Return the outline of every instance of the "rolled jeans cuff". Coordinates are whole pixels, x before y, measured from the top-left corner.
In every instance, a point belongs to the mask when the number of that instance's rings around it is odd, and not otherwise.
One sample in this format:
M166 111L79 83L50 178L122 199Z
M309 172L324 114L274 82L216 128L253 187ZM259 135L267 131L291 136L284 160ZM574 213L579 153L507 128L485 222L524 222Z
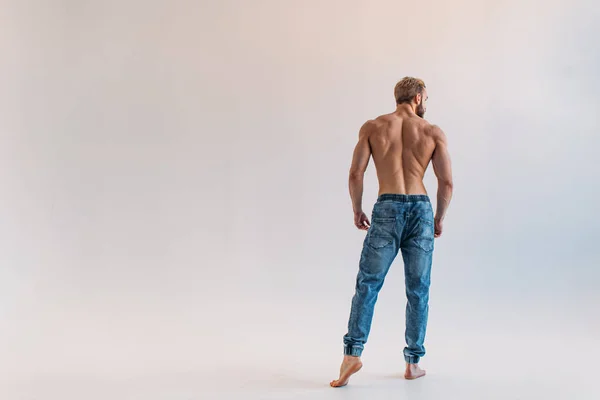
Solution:
M344 355L360 357L362 353L363 349L359 347L345 346L344 349Z
M416 356L405 356L405 361L409 364L418 364L420 360L420 357Z

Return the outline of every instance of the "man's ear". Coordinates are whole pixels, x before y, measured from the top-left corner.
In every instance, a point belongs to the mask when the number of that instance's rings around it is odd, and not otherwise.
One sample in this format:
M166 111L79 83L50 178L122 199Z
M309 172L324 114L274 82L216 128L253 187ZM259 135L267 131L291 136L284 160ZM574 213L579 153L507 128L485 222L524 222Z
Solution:
M422 94L417 94L414 99L416 103L416 104L420 104L422 99Z

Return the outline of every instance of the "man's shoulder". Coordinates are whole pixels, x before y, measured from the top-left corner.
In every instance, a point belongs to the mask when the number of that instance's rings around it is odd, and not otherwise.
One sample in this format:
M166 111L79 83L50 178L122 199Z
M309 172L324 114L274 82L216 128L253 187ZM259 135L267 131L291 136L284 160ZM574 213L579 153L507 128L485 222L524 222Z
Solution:
M445 134L443 130L437 125L429 123L428 122L426 133L436 144L437 145L439 145L447 143L447 139Z
M401 119L393 113L389 113L391 114L386 114L380 115L372 119L366 121L364 125L365 129L372 131L377 131L394 123Z
M385 116L380 116L373 119L370 119L365 122L364 123L360 129L361 135L368 135L378 130L384 122L383 117Z
M370 128L375 128L390 121L390 115L388 114L384 114L368 120L365 122L365 126L366 126Z
M361 132L368 130L373 127L374 120L370 120L372 119L365 121L360 128Z
M441 128L437 125L429 122L423 119L423 127L425 132L434 137L437 137L445 135Z

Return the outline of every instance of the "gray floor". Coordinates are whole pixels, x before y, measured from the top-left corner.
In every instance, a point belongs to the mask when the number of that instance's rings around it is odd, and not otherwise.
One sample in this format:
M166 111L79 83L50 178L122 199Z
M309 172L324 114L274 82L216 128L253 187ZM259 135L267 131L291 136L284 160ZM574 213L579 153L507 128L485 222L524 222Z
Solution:
M392 337L392 331L377 334L364 357L364 367L345 388L332 389L327 384L334 377L340 360L338 351L313 342L311 346L285 347L285 343L275 336L271 337L273 353L251 348L237 358L228 353L220 359L207 347L203 363L182 357L179 366L171 359L150 361L132 360L126 365L98 365L87 370L54 372L44 371L3 380L0 387L0 397L4 400L147 400L290 399L411 399L434 400L471 399L476 400L543 399L600 400L596 361L600 356L598 341L591 338L586 342L580 341L575 348L580 350L569 359L559 355L570 348L560 337L520 337L521 343L510 343L514 339L501 333L481 332L477 335L449 336L447 344L440 341L441 335L433 335L429 358L421 364L429 371L424 379L413 381L402 380L402 363L391 350L385 347ZM190 349L190 354L198 354L197 349ZM213 348L219 345L214 337ZM256 343L264 346L268 340Z

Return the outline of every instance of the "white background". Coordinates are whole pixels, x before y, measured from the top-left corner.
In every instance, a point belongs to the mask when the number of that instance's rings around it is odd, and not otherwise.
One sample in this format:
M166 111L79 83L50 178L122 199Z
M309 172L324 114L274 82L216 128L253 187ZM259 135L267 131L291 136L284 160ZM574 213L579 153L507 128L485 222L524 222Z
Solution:
M132 399L299 398L358 398L409 395L413 398L600 398L593 374L600 351L600 315L598 231L600 70L600 8L591 1L381 1L83 1L3 0L0 9L0 392L2 399ZM393 86L406 74L424 78L430 95L427 119L441 126L448 136L454 168L455 195L434 257L425 380L407 383L401 379L405 303L401 259L394 264L378 301L371 337L364 353L365 367L347 389L331 390L327 382L336 377L364 232L354 229L346 176L361 123L394 109ZM378 193L373 163L366 175L364 207L369 214ZM435 178L429 170L425 183L435 200Z

